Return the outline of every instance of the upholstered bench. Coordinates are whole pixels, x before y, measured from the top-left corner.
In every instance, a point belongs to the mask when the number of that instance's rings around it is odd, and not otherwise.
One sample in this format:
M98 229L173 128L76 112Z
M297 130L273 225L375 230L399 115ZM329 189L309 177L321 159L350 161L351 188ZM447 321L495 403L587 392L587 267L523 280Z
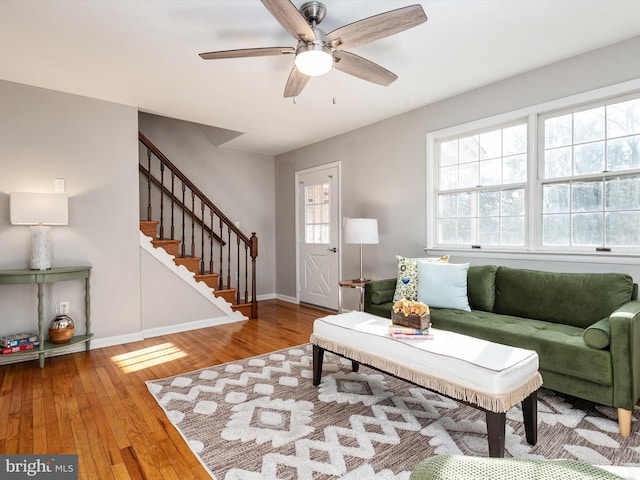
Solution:
M331 315L315 320L311 342L313 346L313 385L319 385L321 379L323 355L325 350L345 357L354 361L354 370L361 363L473 406L486 412L490 457L504 457L505 424L506 412L517 403L522 402L527 443L535 444L537 440L537 391L543 382L538 372L538 355L533 351L507 346L451 332L433 329L433 339L409 340L392 338L387 332L392 320L361 312L351 312L345 314Z

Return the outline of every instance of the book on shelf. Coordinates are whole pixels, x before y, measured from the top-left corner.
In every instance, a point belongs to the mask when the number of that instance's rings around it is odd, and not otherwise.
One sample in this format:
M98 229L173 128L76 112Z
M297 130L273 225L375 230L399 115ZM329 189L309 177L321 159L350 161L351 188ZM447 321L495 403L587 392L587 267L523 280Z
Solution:
M418 329L392 324L389 327L389 333L394 334L400 334L421 335L429 335L429 328L423 329Z
M33 333L24 332L16 334L0 337L0 347L5 348L9 348L27 344L32 344L38 341L38 336Z
M35 347L39 345L39 342L36 341L31 343L23 344L12 347L2 347L1 353L4 354L8 354L35 349Z

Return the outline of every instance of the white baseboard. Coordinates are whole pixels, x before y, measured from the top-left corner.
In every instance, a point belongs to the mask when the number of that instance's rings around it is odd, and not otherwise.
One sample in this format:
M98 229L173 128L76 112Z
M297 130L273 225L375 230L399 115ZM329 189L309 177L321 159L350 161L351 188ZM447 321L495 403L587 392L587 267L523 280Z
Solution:
M150 338L165 335L179 333L187 331L237 322L245 320L241 319L234 319L224 316L216 318L206 319L176 325L172 325L143 330L144 338Z
M296 304L298 304L299 303L297 299L293 297L285 296L286 295L277 294L276 296L276 300L277 299L291 303Z

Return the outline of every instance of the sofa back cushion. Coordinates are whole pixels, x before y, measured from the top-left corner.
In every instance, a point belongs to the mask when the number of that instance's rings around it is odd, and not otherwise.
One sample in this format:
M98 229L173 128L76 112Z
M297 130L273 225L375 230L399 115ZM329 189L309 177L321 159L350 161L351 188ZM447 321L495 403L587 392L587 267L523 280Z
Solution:
M493 310L495 299L495 284L496 274L498 267L494 265L475 265L469 267L467 278L467 291L469 303L472 310L480 310L490 312Z
M631 300L634 287L632 278L628 275L615 273L561 273L499 267L496 276L496 296L493 312L521 317L547 321L586 328L601 319L608 316L618 308Z

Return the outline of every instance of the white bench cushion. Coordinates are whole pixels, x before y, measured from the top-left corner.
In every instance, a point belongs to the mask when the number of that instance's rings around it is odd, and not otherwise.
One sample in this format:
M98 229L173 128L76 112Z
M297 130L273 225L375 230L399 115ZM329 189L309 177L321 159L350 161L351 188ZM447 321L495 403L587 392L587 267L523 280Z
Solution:
M390 336L387 331L392 320L362 312L352 312L343 314L326 316L315 320L312 342L331 351L330 345L342 346L348 350L362 352L361 359L346 356L384 370L379 365L395 364L404 369L479 393L494 397L504 396L520 389L537 379L528 389L523 398L540 386L541 380L538 371L538 356L535 351L512 347L442 330L432 329L433 339L397 339ZM362 359L373 358L383 360L377 365ZM399 376L418 383L414 377L407 378L401 374ZM499 409L506 411L511 405ZM335 351L341 355L347 352ZM468 399L452 395L463 400ZM395 370L389 373L398 374Z

